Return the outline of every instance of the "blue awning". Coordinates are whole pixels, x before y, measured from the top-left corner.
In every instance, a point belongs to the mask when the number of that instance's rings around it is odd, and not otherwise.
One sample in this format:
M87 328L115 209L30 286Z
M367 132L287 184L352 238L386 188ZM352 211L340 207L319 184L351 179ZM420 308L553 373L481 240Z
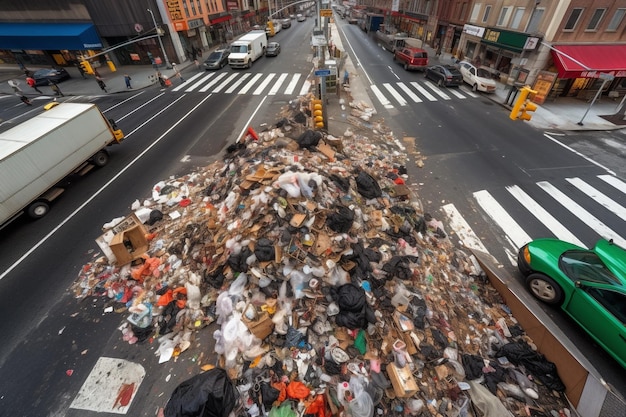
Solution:
M75 50L98 49L102 49L102 42L93 24L89 23L0 23L0 49L46 50Z

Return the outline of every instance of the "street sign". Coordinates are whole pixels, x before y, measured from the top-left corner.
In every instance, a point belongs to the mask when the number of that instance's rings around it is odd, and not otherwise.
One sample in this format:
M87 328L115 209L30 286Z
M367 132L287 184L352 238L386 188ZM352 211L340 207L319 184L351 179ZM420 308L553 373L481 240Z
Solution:
M615 77L611 74L607 73L602 73L602 71L599 75L599 79L610 81L614 80Z
M320 16L323 17L332 17L332 9L320 9Z
M321 77L330 76L331 74L331 70L329 69L317 69L319 70L315 70L314 75L317 76Z

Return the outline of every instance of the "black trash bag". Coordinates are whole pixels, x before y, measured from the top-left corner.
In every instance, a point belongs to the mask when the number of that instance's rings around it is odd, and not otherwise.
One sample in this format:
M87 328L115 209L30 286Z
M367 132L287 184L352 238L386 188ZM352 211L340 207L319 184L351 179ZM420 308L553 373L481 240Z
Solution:
M474 380L480 378L483 374L484 360L481 356L469 354L463 354L461 358L463 367L468 380Z
M367 199L377 198L382 196L382 191L377 181L370 175L366 172L361 170L358 174L356 180L357 190L361 195Z
M340 310L335 317L335 321L337 325L352 329L366 329L369 323L376 324L376 318L373 311L367 302L364 289L352 283L350 283L331 290L331 295L337 304Z
M330 174L329 178L339 189L345 193L348 193L350 189L350 182L349 178L345 178L340 176L336 174Z
M411 279L413 272L410 266L410 263L418 263L418 257L410 255L405 255L403 256L397 255L392 257L392 259L384 265L383 264L382 270L388 273L392 277L397 277L403 280Z
M165 417L227 417L237 405L239 399L239 395L233 383L228 377L227 372L223 369L219 368L215 368L204 373L195 376L179 384L172 394L164 410Z
M163 217L163 213L156 209L150 212L149 218L146 222L146 224L150 225L150 226L161 220Z
M246 261L252 254L252 251L246 247L241 250L240 254L233 254L229 257L227 261L229 266L233 269L234 272L246 272L248 269L248 265Z
M260 385L260 389L262 400L263 406L264 404L266 410L270 410L274 402L277 401L280 395L280 390L276 389L266 382L262 382Z
M165 185L160 191L160 195L165 195L177 190L177 189L175 186L171 185Z
M220 265L215 271L210 272L206 270L204 272L204 281L210 285L214 288L217 289L221 288L226 278L223 272L224 265Z
M413 324L414 324L416 328L423 330L425 327L425 319L427 312L427 307L426 303L424 299L419 297L413 297L410 302L409 307L412 313L413 320Z
M282 118L282 119L278 121L275 125L275 127L280 128L286 125L288 125L290 124L288 119L286 118Z
M299 136L296 140L300 148L311 148L317 146L322 136L321 132L311 130L307 130Z
M302 124L306 124L307 120L307 117L303 112L299 112L293 116L294 121L297 123Z
M558 375L556 365L552 362L548 361L544 356L535 351L524 341L517 341L508 343L502 346L496 354L496 358L505 356L510 362L518 366L522 365L529 372L546 386L550 389L561 392L565 391L565 386Z
M442 349L448 346L448 341L446 336L439 330L435 328L431 327L430 330L431 330L431 334L435 343L439 346L438 347Z
M354 212L346 206L339 205L336 212L330 214L326 219L326 223L330 229L338 233L347 233L351 229L354 219Z
M273 242L266 238L262 238L258 240L254 250L254 253L258 261L262 262L273 261L275 258L275 251L274 247Z
M131 324L131 329L133 333L137 339L137 342L140 343L148 339L152 334L154 329L151 325L144 328Z

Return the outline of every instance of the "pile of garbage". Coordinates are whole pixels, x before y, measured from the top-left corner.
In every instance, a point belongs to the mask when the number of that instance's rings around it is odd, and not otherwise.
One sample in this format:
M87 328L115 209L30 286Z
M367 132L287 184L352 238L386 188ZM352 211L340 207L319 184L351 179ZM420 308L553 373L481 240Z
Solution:
M73 289L77 297L100 295L108 298L111 309L127 316L122 339L139 345L149 337L159 341L158 358L162 363L195 349L218 353L217 366L237 390L241 413L250 416L393 416L548 416L569 413L556 368L535 351L534 346L470 256L450 243L442 223L423 211L418 198L407 184L406 155L392 151L383 129L368 136L349 129L339 138L306 129L304 115L298 111L261 133L249 129L245 138L228 148L222 160L186 176L156 183L151 198L134 202L132 215L107 224L98 242L105 254L83 268ZM200 346L197 335L212 328L215 346ZM199 371L213 368L199 362Z

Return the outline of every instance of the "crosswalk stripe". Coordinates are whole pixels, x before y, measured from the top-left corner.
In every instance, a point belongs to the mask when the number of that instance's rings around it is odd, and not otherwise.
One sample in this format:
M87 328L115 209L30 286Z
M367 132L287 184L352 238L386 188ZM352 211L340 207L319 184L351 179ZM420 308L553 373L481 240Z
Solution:
M402 106L406 106L407 104L406 100L388 83L384 83L383 85L392 96L397 100L401 107Z
M479 97L479 95L475 93L470 90L468 90L464 88L463 91L470 96L470 97L475 98Z
M280 75L278 79L274 85L270 90L268 94L269 95L276 95L281 86L288 75L287 73L284 73Z
M219 92L229 84L235 78L240 74L234 73L233 73L225 80L216 87L212 92L215 93Z
M458 98L461 99L465 99L466 97L466 96L462 94L455 88L449 88L448 91L449 92L454 95Z
M172 91L178 91L186 87L193 81L204 74L200 73L197 73L188 79L184 80L186 81L182 83L178 86L172 89Z
M414 102L419 103L423 101L407 86L407 85L402 82L396 83Z
M301 96L307 95L310 90L311 86L311 82L308 80L306 80L301 89L298 95Z
M614 213L621 219L626 220L626 208L625 208L598 190L597 190L581 179L579 178L566 178L566 180L576 187L595 201L603 206L610 211Z
M441 207L446 214L450 228L455 231L455 232L461 241L463 245L470 249L476 249L486 253L488 253L488 251L473 231L470 226L453 204L448 204Z
M371 85L371 88L375 95L383 106L388 109L390 109L394 108L392 104L390 102L375 85Z
M253 95L260 95L262 92L276 75L275 73L270 73L257 88L253 93Z
M246 94L258 80L259 79L261 78L263 74L257 73L259 74L255 74L251 80L237 93L239 94Z
M214 85L227 75L228 74L224 72L220 74L209 83L207 84L198 91L200 92L205 92L207 91Z
M557 238L577 245L583 247L587 246L575 236L553 216L549 213L518 186L515 185L506 187L510 194L535 217L551 231Z
M288 85L286 91L285 89L285 94L290 95L292 94L301 76L301 74L299 73L295 73L297 74L294 74L292 79Z
M437 99L424 88L416 82L411 82L410 84L416 89L430 101L436 101Z
M475 199L481 207L491 218L502 229L513 246L517 249L532 240L530 237L506 211L491 195L488 191L484 190L472 193Z
M626 241L620 236L594 216L581 206L554 186L546 181L542 181L537 183L545 192L558 202L565 208L577 217L588 226L601 236L607 239L613 239L619 246L626 247Z
M216 73L209 73L209 74L203 77L198 81L190 86L190 87L185 89L185 92L190 92L194 90L203 84L211 78Z
M226 94L230 94L231 93L241 84L249 77L251 76L251 73L244 73L242 77L238 80L230 87L225 91Z
M430 81L426 81L425 84L438 95L444 99L445 100L449 100L452 98L446 94L439 88Z
M619 190L623 193L626 194L626 183L625 183L621 181L617 178L611 175L598 175L599 178L615 188Z

